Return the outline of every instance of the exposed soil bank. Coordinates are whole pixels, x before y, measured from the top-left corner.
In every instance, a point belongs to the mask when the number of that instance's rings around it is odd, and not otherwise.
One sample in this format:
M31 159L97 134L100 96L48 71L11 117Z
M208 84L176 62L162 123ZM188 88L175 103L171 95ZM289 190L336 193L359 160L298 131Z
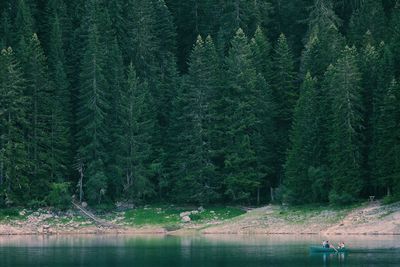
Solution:
M163 226L152 225L140 226L125 225L115 220L109 220L113 227L98 226L87 220L76 220L69 218L53 218L51 214L35 213L24 219L4 221L0 223L0 235L7 235L70 234L165 234L184 235L197 233L206 234L313 234L336 235L400 235L400 203L385 206L378 202L371 204L365 204L360 207L349 209L312 208L308 209L303 207L298 209L272 205L250 210L247 213L229 220L221 221L216 220L205 223L181 223L173 229Z
M342 210L329 209L304 211L299 212L292 208L287 209L276 206L269 206L253 210L244 215L217 226L207 228L201 232L205 234L313 234L336 235L400 235L400 203L382 206L379 202L369 204L365 204L354 209Z

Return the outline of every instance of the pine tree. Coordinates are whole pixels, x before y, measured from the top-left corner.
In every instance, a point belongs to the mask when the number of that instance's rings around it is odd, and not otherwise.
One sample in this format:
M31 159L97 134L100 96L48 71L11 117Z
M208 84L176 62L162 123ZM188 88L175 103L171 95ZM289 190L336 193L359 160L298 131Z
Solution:
M253 54L253 60L257 69L257 72L262 74L263 77L269 85L272 83L272 47L269 41L262 31L260 27L258 27L251 41L251 46Z
M388 38L388 44L392 53L391 57L394 62L394 66L393 70L395 71L396 77L400 75L400 50L399 46L400 42L400 3L398 2L397 1L396 5L393 10L391 15L388 29L390 32L390 34Z
M400 86L394 79L384 98L381 112L378 124L381 137L379 145L379 157L377 157L377 164L378 168L377 172L379 183L379 185L387 190L387 195L394 194L397 199L400 195L397 190L400 188L400 148L399 143L400 133L399 129L400 123L400 114L399 110L400 106Z
M11 21L10 17L9 10L4 10L1 15L0 26L0 49L2 49L11 46L12 40L12 28Z
M59 32L64 52L64 54L68 54L68 50L71 46L72 30L72 20L68 12L66 4L63 0L51 0L46 3L45 9L41 12L40 16L43 20L42 27L40 27L39 35L41 38L45 51L49 53L50 48L52 39L51 35L56 23L59 28Z
M362 143L363 111L360 83L361 75L357 65L357 53L355 48L346 47L338 61L334 67L329 87L332 94L332 109L331 134L331 149L330 153L332 184L332 189L329 196L331 202L338 203L349 203L358 198L363 185L361 174L362 154L361 148Z
M110 179L110 194L116 198L121 196L123 192L123 180L124 176L123 171L125 165L121 159L121 152L123 149L123 144L122 140L124 135L122 124L124 114L123 107L123 92L126 87L126 80L124 72L123 58L116 39L115 37L112 42L106 58L108 71L104 74L107 81L109 91L107 92L110 109L105 118L108 130L107 132L108 138L106 147L107 153L107 175Z
M30 126L28 136L29 152L32 163L31 173L32 177L30 189L34 198L43 198L49 188L49 177L51 177L52 166L51 143L51 135L52 111L51 94L52 88L49 80L48 69L45 55L40 43L36 34L33 34L28 44L27 58L25 60L24 77L28 86L25 87L25 92L29 99L29 120Z
M273 91L273 96L275 100L277 109L275 121L277 129L277 141L278 139L277 148L277 175L278 180L281 180L281 167L284 163L286 151L288 147L289 142L288 138L291 125L292 114L297 100L298 94L295 82L296 76L292 55L288 44L285 35L281 34L278 40L274 51L273 64L273 81L272 85Z
M14 44L18 44L19 46L18 48L22 48L20 46L21 46L20 42L28 43L28 42L32 36L32 32L33 33L35 28L34 24L34 20L32 16L30 7L29 6L26 2L26 0L18 0L17 5L17 11L14 23Z
M273 196L270 195L272 188L277 186L276 175L276 163L277 153L275 145L277 144L276 127L274 120L276 116L276 104L274 100L271 86L267 83L262 75L258 73L255 86L256 88L255 97L258 99L253 99L254 103L256 103L253 107L253 112L256 114L257 120L256 130L252 139L257 161L257 171L259 174L260 183L257 189L257 203L259 206L261 199L260 191L264 188L267 196L268 194L267 200L272 200Z
M155 54L158 47L158 41L155 35L155 10L152 1L142 0L127 0L127 8L129 11L126 18L126 26L127 30L125 39L122 44L121 50L123 51L124 59L133 62L137 69L139 77L148 80L150 83L154 77L155 70Z
M381 1L370 0L366 0L361 4L359 8L355 10L351 18L349 26L349 36L353 44L360 45L362 42L364 34L368 31L370 31L374 39L380 42L380 41L384 40L386 33L386 25L385 16L383 8Z
M304 36L307 31L307 19L311 8L315 1L316 0L302 0L280 1L275 0L271 2L273 6L273 23L275 31L274 35L278 38L281 33L285 34L293 50L296 55L300 53L304 46L303 43Z
M328 189L326 177L312 177L313 172L320 167L319 156L321 151L318 151L318 140L320 131L318 123L319 123L318 117L319 111L318 94L316 84L317 81L311 77L309 72L305 78L304 82L302 86L300 96L297 104L295 110L291 135L291 147L288 153L288 157L285 166L285 178L284 182L285 188L285 200L290 203L299 204L314 202L326 201L327 189Z
M155 119L151 95L148 86L146 82L139 82L135 69L132 63L128 67L127 82L127 90L123 92L122 103L122 133L123 135L121 139L123 152L122 157L124 165L123 174L125 178L124 187L125 196L131 200L142 201L154 194L154 186L150 179L151 175L152 133L154 129Z
M105 169L106 155L105 146L107 142L106 115L109 110L108 85L104 75L105 59L105 52L103 47L99 40L99 31L98 27L99 11L97 0L87 1L87 6L88 16L85 22L87 29L86 43L81 67L79 99L79 107L77 115L77 127L79 131L77 134L77 141L79 142L78 157L84 162L85 168L85 177L87 177L86 187L87 191L87 199L93 203L99 202L107 187L107 178L105 174Z
M344 47L344 40L339 32L340 20L333 11L333 6L331 1L321 0L315 1L315 3L309 17L308 40L302 55L302 60L300 69L303 77L308 72L310 72L312 76L316 77L318 81L321 81L328 66L336 61L341 51Z
M374 178L371 174L371 166L370 155L373 144L374 120L375 115L374 112L374 97L379 89L378 88L378 78L379 72L378 68L379 64L379 53L376 48L372 45L373 41L368 31L365 37L365 40L360 55L359 64L362 75L362 82L361 80L362 89L361 94L364 108L363 121L363 130L364 142L362 146L362 166L364 181L365 191L373 193L373 180Z
M28 151L26 143L25 132L28 126L27 113L27 99L24 95L23 88L25 84L22 76L22 72L16 60L12 48L2 50L0 58L0 154L0 196L5 202L17 204L23 204L30 200L29 189L29 170L31 166L28 156Z
M187 87L182 97L184 109L180 118L184 123L180 138L182 141L179 145L180 147L178 169L180 175L176 182L175 189L177 198L184 202L195 202L203 204L214 201L218 196L216 190L218 186L213 158L212 135L212 129L215 119L214 106L218 85L217 75L218 71L218 64L216 51L211 37L208 37L205 42L199 36L190 57L188 77L185 86Z
M222 9L223 11L220 17L220 25L218 33L217 41L217 46L221 56L224 56L229 44L231 40L235 35L236 31L240 28L248 35L252 34L256 28L259 24L256 20L256 9L255 2L250 2L242 0L235 0L231 1L224 1L222 5Z
M365 66L366 70L367 70L365 84L369 89L370 85L368 83L371 79L371 77L377 79L373 83L375 86L372 93L372 102L370 122L371 140L369 155L368 154L369 162L369 166L371 170L371 186L373 186L375 196L376 195L380 195L385 193L386 188L383 188L380 184L379 178L380 161L380 145L383 139L382 132L380 129L379 122L381 119L381 115L384 98L394 76L394 71L395 71L392 53L389 49L388 45L382 42L377 49L378 56L377 63L369 61L370 64ZM374 75L370 76L373 72L373 70L377 70ZM371 64L377 64L374 66Z
M261 97L261 88L256 88L257 78L257 74L252 61L252 53L246 37L243 31L239 28L232 42L230 51L226 61L227 70L226 75L226 94L224 95L227 106L224 114L227 119L225 122L227 127L226 134L225 162L224 175L225 173L224 183L226 187L226 194L234 201L249 201L255 194L260 185L263 174L257 164L258 162L255 147L255 139L260 122L256 112L252 108L259 105L259 101Z
M48 57L50 79L52 83L51 86L53 89L51 93L51 149L51 181L64 181L70 173L72 152L71 147L72 138L70 130L72 123L71 98L70 91L70 86L66 71L66 62L62 38L62 31L60 28L60 24L57 16L53 20L54 24L50 35L49 58Z

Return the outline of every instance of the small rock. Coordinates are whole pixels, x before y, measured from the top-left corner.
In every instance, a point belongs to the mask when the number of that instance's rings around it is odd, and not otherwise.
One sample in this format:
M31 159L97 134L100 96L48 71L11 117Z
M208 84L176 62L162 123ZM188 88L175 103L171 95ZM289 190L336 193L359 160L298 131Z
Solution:
M198 214L200 212L198 210L195 210L191 211L191 214Z
M189 211L185 212L180 213L180 217L183 218L183 217L187 217L192 213Z
M182 222L187 223L191 221L191 218L188 216L184 216L181 218Z
M85 208L89 205L85 202L82 202L81 205L84 209Z
M19 212L20 217L21 216L25 216L26 215L26 211L24 210L23 210Z
M201 205L197 210L200 212L204 212L205 210Z

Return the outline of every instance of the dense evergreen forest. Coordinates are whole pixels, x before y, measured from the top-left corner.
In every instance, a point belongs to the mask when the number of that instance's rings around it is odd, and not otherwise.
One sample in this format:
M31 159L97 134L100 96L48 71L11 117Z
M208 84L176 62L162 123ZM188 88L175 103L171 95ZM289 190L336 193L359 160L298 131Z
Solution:
M0 5L0 206L11 205L40 206L45 205L62 205L73 195L92 204L111 203L122 200L142 204L156 202L203 204L222 203L258 204L279 201L292 204L323 203L348 204L372 195L400 199L400 24L400 1L390 0L100 0L1 0Z

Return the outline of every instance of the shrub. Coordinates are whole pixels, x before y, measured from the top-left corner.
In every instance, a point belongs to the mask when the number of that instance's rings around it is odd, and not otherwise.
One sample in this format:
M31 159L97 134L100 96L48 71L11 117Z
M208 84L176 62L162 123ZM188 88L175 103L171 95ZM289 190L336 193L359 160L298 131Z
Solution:
M16 208L4 208L6 209L1 209L0 212L0 217L6 217L4 216L13 217L18 217L19 215L19 210Z
M336 191L331 191L329 195L329 199L330 203L340 205L347 205L355 202L356 199L351 195L347 193L338 194Z
M396 195L390 195L385 197L384 196L382 203L386 205L394 203L398 201L400 201L400 197Z
M71 201L71 197L69 191L70 184L65 182L63 183L52 183L51 186L51 190L49 194L46 199L47 204L54 207L62 209L67 209L70 205Z

